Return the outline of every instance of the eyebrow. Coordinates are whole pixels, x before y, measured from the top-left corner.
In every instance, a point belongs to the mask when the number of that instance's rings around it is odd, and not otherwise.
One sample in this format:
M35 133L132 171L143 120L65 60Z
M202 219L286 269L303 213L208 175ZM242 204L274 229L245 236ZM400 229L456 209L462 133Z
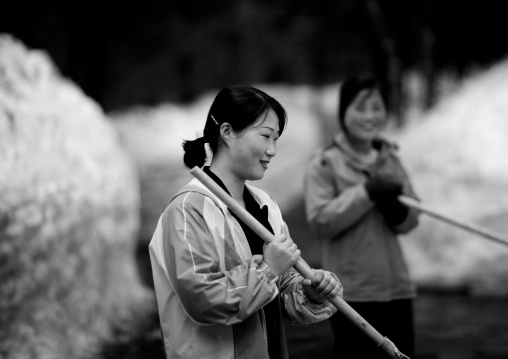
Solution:
M263 129L261 128L270 129L272 131L276 131L276 130L268 126L260 126L257 128Z

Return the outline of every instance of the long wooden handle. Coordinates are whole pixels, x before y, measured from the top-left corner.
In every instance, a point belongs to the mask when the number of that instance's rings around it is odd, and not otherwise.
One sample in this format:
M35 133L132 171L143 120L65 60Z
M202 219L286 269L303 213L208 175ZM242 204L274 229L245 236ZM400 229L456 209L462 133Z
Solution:
M190 172L195 177L223 202L255 232L266 242L271 242L274 238L273 234L269 231L241 206L214 181L203 171L198 167L194 167ZM406 355L402 354L388 338L384 337L364 319L348 304L339 296L329 296L328 299L339 311L351 321L367 335L382 349L393 358L408 358ZM314 276L314 271L300 256L294 267L304 278L313 280Z
M437 219L441 220L450 224L481 236L485 238L490 239L499 243L506 245L508 245L508 239L504 238L498 234L481 227L456 218L451 217L443 214L425 205L410 197L404 196L399 196L398 200L409 207L416 209L433 217Z

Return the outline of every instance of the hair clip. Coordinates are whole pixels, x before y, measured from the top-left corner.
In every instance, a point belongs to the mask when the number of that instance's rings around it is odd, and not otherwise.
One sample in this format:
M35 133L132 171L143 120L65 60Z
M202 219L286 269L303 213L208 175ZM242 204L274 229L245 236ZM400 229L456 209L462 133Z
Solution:
M218 121L215 119L213 115L211 115L212 120L214 121L216 125L219 125Z

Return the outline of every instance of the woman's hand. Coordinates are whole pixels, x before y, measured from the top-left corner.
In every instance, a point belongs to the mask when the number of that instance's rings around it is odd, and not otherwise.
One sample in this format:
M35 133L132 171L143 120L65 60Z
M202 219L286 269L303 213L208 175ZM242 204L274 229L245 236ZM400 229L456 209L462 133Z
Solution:
M288 271L296 262L300 256L301 252L287 233L287 230L284 226L281 235L275 236L274 240L270 243L265 244L263 248L264 260L276 275L279 276Z
M395 198L403 193L403 186L400 180L393 175L383 174L376 174L367 180L364 185L368 195L371 200L376 203L388 199Z
M305 279L301 282L306 293L313 301L318 303L322 303L326 301L328 296L334 297L338 295L342 297L343 295L343 287L340 282L336 275L330 272L319 269L314 271L314 283L309 279Z

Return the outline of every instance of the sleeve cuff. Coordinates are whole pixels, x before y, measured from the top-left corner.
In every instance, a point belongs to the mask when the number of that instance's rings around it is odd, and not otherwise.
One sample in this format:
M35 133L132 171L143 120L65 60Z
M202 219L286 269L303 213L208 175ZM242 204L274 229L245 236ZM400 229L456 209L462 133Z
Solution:
M304 300L304 304L310 308L314 310L319 310L327 306L328 302L328 300L326 300L322 302L318 302L314 300L308 295L306 293L300 281L297 286L297 290L301 293L303 294Z
M266 262L262 261L260 265L260 270L267 276L270 281L270 282L274 283L278 281L279 278L268 265Z

